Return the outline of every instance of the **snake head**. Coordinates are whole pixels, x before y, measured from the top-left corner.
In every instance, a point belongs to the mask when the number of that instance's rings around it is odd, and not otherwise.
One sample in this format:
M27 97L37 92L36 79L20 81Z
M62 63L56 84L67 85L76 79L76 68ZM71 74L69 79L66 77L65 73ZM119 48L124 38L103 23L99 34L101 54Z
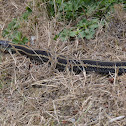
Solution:
M8 50L11 46L10 42L5 40L0 40L0 50L4 52L8 51Z
M0 46L6 48L8 47L10 42L5 40L0 40Z

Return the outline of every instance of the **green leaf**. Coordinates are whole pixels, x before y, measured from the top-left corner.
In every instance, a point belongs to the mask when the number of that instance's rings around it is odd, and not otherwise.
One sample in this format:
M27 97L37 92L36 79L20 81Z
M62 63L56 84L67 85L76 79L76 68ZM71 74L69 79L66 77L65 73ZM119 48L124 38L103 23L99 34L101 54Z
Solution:
M86 29L84 32L87 34L91 33L90 32L89 29Z
M28 41L28 38L27 37L23 37L22 40L22 41L25 45Z
M8 29L5 29L4 31L3 29L2 36L5 37L8 35L10 34L8 33L10 33Z
M89 39L93 38L93 35L89 34L90 35L86 35L85 38L89 40Z
M26 12L22 14L22 18L25 20L27 20L29 15L29 12Z
M56 35L55 36L53 39L56 40L58 39L59 35L60 34Z
M99 21L99 19L95 18L97 19L92 19L91 22L94 23L98 23Z
M26 7L26 9L27 11L22 14L22 18L25 20L28 20L29 15L32 13L32 9L28 7Z
M93 24L88 27L91 29L93 29L98 28L98 24Z
M19 23L20 22L16 20L18 19L13 19L8 25L7 29L10 30L15 30L19 28L20 27Z
M79 37L82 38L86 37L86 35L84 31L80 31L82 32L79 32Z
M16 23L13 22L9 23L7 28L11 30L15 24Z
M30 14L32 11L32 9L27 6L26 9Z
M60 4L62 3L62 0L57 0L57 3Z
M20 41L22 37L22 33L18 31L15 36L16 39Z
M68 40L68 36L62 36L59 38L63 41L64 41Z
M75 37L76 35L76 31L70 31L69 36L71 37Z
M87 20L85 19L81 20L77 25L79 27L85 27L87 23Z
M18 41L15 37L13 40L12 38L12 42L16 44L19 44L19 39Z

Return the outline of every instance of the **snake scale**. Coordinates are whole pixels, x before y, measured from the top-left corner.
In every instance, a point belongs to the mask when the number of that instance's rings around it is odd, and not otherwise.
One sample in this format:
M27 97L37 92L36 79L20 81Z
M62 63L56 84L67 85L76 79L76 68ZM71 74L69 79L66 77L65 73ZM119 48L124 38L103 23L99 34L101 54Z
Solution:
M56 62L54 67L60 71L64 71L67 67L70 71L73 71L78 74L79 73L84 70L87 71L94 71L100 73L107 74L111 73L115 73L116 70L118 73L119 74L125 73L126 71L126 61L109 62L105 61L92 60L84 59L79 60L75 59L67 59L66 57L62 56L53 57L51 53L49 51L39 50L34 50L29 47L28 47L24 45L17 44L13 44L13 43L8 41L0 40L0 47L7 51L9 49L13 52L19 53L26 56L31 59L42 63L47 62L49 62L50 65L53 59L54 62Z

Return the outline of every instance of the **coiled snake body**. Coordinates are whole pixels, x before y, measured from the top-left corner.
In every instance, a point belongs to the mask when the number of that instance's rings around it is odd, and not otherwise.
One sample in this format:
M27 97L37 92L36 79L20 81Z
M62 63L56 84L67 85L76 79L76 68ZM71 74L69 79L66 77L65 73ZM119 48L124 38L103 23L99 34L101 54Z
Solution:
M67 67L70 70L74 71L75 73L79 73L84 70L87 71L94 71L99 73L108 74L109 72L114 73L115 73L116 70L118 73L119 74L125 73L126 71L126 61L108 62L104 61L90 60L84 59L80 60L72 59L68 59L63 56L59 56L55 58L55 56L53 59L53 57L49 51L39 50L34 50L26 46L17 44L13 44L13 43L8 41L0 40L0 47L4 48L6 50L10 49L14 52L16 52L26 56L31 59L42 63L45 62L49 62L51 65L51 61L54 60L55 60L56 68L57 69L60 71L64 71Z

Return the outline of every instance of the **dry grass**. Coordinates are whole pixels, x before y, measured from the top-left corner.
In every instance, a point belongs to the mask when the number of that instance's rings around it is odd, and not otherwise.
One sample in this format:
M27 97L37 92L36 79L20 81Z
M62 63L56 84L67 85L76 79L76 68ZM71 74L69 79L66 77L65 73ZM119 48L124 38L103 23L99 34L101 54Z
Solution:
M126 74L120 76L114 75L106 76L97 74L93 72L87 74L84 72L78 75L68 72L70 71L63 72L59 72L51 67L49 68L47 64L41 65L30 65L30 61L26 58L22 56L7 54L1 54L0 71L0 83L2 87L0 89L0 124L3 126L13 125L17 126L32 125L60 125L64 126L66 125L73 126L71 125L80 126L122 126L126 125ZM54 41L53 39L54 35L62 29L63 23L57 22L55 17L51 22L47 17L44 4L41 5L41 10L38 10L34 3L33 15L32 15L27 23L27 27L22 27L21 30L28 36L36 36L36 40L34 48L49 49L51 50L52 54L59 54L66 55L70 57L79 58L87 58L111 61L119 60L118 61L126 59L125 47L126 39L126 14L115 5L116 13L111 16L115 18L110 18L110 23L106 29L100 28L97 31L95 39L90 41L82 40L76 40L72 42L61 42L60 40ZM0 3L0 28L1 32L6 27L7 23L11 21L13 17L19 16L24 10L27 3L21 0L10 1L2 0ZM33 24L36 19L38 21L37 25ZM118 119L115 117L119 117Z

